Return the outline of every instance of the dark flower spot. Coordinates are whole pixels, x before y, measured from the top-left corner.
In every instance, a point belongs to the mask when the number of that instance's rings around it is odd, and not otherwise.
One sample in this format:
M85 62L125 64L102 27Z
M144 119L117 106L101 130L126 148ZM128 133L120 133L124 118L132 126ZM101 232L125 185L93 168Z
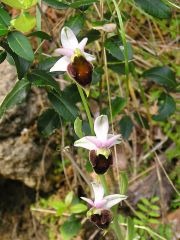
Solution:
M105 210L105 209L101 211L101 214L95 214L91 215L90 219L91 221L92 222L98 227L102 229L107 229L113 218L112 219L112 215L110 211L109 210Z
M98 174L104 174L109 168L113 163L112 159L112 155L111 153L107 159L104 155L101 154L97 155L95 150L91 150L89 154L89 159L95 172Z
M69 74L71 75L71 77L75 79L80 85L84 87L90 84L92 80L92 76L93 68L92 64L85 59L85 57L81 56L77 56L79 57L74 57L74 61L68 65L67 69Z

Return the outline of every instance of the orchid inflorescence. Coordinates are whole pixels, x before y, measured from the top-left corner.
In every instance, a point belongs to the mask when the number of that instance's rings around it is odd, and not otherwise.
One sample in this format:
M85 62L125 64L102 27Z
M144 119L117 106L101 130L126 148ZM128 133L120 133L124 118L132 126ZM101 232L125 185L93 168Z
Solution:
M109 168L113 163L112 154L110 148L117 144L121 142L121 135L116 135L108 134L109 126L108 119L106 115L101 115L95 119L94 126L94 131L97 136L86 136L74 142L74 146L84 148L90 150L89 155L89 159L95 172L98 174L104 174ZM106 229L109 225L113 218L111 213L110 208L127 198L127 196L118 194L109 195L104 198L104 189L100 184L96 183L92 183L92 186L94 194L94 201L85 197L81 197L81 199L87 202L91 207L87 214L90 220L101 229Z
M56 52L63 56L58 60L50 70L50 72L54 72L63 71L67 72L70 77L79 85L85 90L90 84L92 80L93 64L92 66L91 61L96 60L94 56L84 51L85 45L87 44L88 38L83 38L79 43L76 37L72 30L68 27L64 27L61 31L61 38L62 48L56 49ZM113 159L111 149L115 145L121 143L121 134L114 135L112 134L108 134L109 126L108 117L105 115L101 115L95 119L94 126L94 131L96 136L86 136L74 142L74 147L81 147L89 150L89 159L92 166L94 170L97 174L103 174L107 172L109 168L113 163ZM92 183L92 187L94 195L94 201L90 199L85 197L81 197L81 199L87 202L91 207L87 214L88 218L97 226L102 229L105 229L109 227L109 225L113 218L110 208L127 198L127 196L118 194L109 195L104 197L104 190L102 186L98 183Z

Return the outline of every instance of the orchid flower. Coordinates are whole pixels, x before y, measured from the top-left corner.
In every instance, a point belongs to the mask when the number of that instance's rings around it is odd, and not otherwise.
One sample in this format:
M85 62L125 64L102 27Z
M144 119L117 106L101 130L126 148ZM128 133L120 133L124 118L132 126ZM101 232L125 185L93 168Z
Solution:
M120 134L116 135L108 134L109 126L108 119L106 115L101 115L95 119L94 125L94 129L96 136L87 136L82 138L78 140L74 143L74 146L79 147L85 148L89 150L95 150L99 152L103 152L103 150L108 149L117 144L121 142L121 136Z
M127 196L118 194L109 195L105 197L104 196L104 191L103 186L97 183L92 183L92 187L94 194L94 201L90 199L83 197L80 198L90 204L91 207L98 209L109 209L123 200L124 200L128 197Z
M112 213L109 209L123 200L124 200L128 197L127 196L118 194L109 195L105 197L104 196L104 190L102 186L102 185L96 183L92 183L92 186L94 194L94 201L90 199L83 197L80 198L90 204L92 208L87 212L87 216L90 220L92 222L98 227L102 229L107 229L113 218Z
M74 143L74 146L78 147L82 147L87 149L90 150L90 161L94 169L97 174L104 174L108 169L111 164L112 166L112 155L110 149L113 146L121 142L121 136L120 134L116 135L108 134L109 126L108 119L106 115L101 115L95 119L94 126L94 131L96 135L97 136L86 136L78 140Z
M61 38L62 48L56 49L56 52L63 56L64 57L60 58L50 70L50 72L59 71L67 71L67 67L70 62L71 64L71 58L75 53L78 48L82 53L88 62L89 60L90 62L95 60L95 57L92 55L85 52L84 51L85 46L88 40L88 38L83 38L78 44L78 41L75 35L72 30L68 27L64 27L61 31Z

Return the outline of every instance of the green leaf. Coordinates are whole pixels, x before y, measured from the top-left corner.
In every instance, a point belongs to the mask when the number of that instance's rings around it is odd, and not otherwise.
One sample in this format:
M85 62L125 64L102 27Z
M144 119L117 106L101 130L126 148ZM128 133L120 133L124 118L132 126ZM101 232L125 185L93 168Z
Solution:
M81 225L80 221L76 219L71 217L70 219L66 220L62 226L60 227L60 231L62 239L65 240L71 240L74 236L78 234L81 228Z
M28 79L32 82L32 85L34 85L38 87L47 87L51 89L57 91L55 92L60 93L60 90L59 85L50 74L42 70L35 70L33 71L27 75Z
M74 16L72 16L65 22L64 26L68 26L73 31L75 35L79 35L78 34L84 26L85 20L84 15L82 14L78 14Z
M133 123L130 117L128 116L123 116L120 121L119 123L120 129L120 133L122 134L123 138L127 140L129 137L132 131L133 127Z
M76 84L72 84L68 86L64 89L63 94L64 98L68 99L71 103L73 105L79 102L81 102L81 98L79 94L79 92L77 88ZM72 97L69 97L70 96Z
M114 36L110 38L105 41L104 45L109 54L110 54L116 59L120 61L124 61L125 60L124 53L124 47L121 40L120 40L118 36ZM127 43L128 56L128 60L131 60L133 58L133 54L132 47L130 43Z
M80 34L79 39L80 40L81 40L86 37L88 38L88 44L94 42L94 41L99 39L101 36L100 32L98 30L92 29L91 30L84 32L81 34L80 32L79 36Z
M101 79L104 72L103 68L101 67L98 67L94 68L92 76L92 84L91 82L92 86L94 84L98 84L96 83L100 82Z
M59 128L60 126L60 119L58 113L53 110L55 109L51 109L49 108L40 115L38 119L37 126L39 132L45 137L47 137L53 133L55 129Z
M88 173L92 173L93 171L92 165L91 164L89 160L87 160L86 163L85 168L87 172Z
M62 214L66 211L66 207L65 203L61 201L57 201L53 200L54 201L49 201L49 206L55 209L57 211L56 215L57 213L57 216L62 216Z
M2 116L6 110L12 107L17 104L21 103L25 98L30 87L30 84L28 80L27 79L23 79L19 81L18 81L13 88L7 95L2 103L0 107L0 117L2 117Z
M7 27L1 23L0 24L0 36L2 36L7 35L7 34L9 31Z
M135 118L137 122L140 126L144 128L149 129L149 124L147 118L146 118L141 115L140 114L139 112L135 112L134 115Z
M153 115L153 120L158 121L164 121L171 115L175 112L176 108L176 104L174 100L170 95L163 93L162 93L159 98L158 100L159 106L158 113L157 115Z
M87 207L85 204L80 203L78 204L73 205L70 209L70 212L74 214L83 213L81 212L87 211L88 208Z
M65 200L65 204L67 207L71 205L73 198L73 191L71 191L66 195Z
M139 211L136 211L136 215L142 220L147 220L147 218L145 214Z
M59 57L49 57L39 62L38 67L39 70L43 70L47 72L49 72L51 67L59 60Z
M143 203L144 204L147 206L151 206L151 204L148 199L144 198L141 198L141 200Z
M58 0L43 0L43 2L47 4L47 5L56 9L66 9L70 6L68 4L61 2Z
M168 67L165 66L161 67L155 67L148 70L144 72L142 76L150 80L155 82L156 83L165 87L169 90L175 89L177 85L176 79L175 77L175 73Z
M18 79L22 79L25 75L27 71L31 64L31 63L24 59L20 57L13 51L11 49L7 43L6 42L2 42L1 41L0 46L4 48L7 52L13 59L16 66L16 68L18 75Z
M32 33L28 34L28 37L33 36L35 36L41 39L46 40L50 40L48 41L52 40L52 37L48 34L46 32L40 31L33 31L35 32L30 32Z
M121 194L125 194L128 188L128 176L126 172L121 172L120 175L120 192Z
M72 104L69 100L69 98L65 98L62 93L61 95L60 95L54 92L49 92L48 97L54 108L56 112L57 111L59 115L67 121L68 121L74 122L75 119L78 115L78 110L76 106Z
M159 224L161 222L157 219L151 218L147 220L149 221L148 222L151 224Z
M163 1L159 0L134 0L145 12L155 17L162 19L166 19L170 17L171 15L171 8L164 3Z
M156 205L152 205L149 207L153 210L159 211L160 209L160 207Z
M21 15L16 18L12 20L11 21L11 25L19 31L24 33L27 32L31 31L36 25L36 18L28 13L22 13Z
M128 218L127 224L128 230L126 240L133 240L135 236L134 222L133 221L131 218Z
M71 6L69 7L76 8L81 8L81 10L86 10L88 6L92 5L92 4L97 2L97 0L77 0L69 5Z
M120 97L116 97L116 98L112 100L112 116L113 118L119 114L124 108L125 107L127 102L126 103L126 99Z
M144 222L140 220L135 218L134 221L135 224L138 225L144 225Z
M116 73L121 74L121 75L124 74L125 76L125 63L118 60L108 53L107 52L108 68L110 69ZM129 72L133 72L134 66L133 62L129 62Z
M82 121L78 116L74 122L74 130L76 134L79 138L82 138L84 135L82 131Z
M149 211L149 208L148 208L142 204L140 203L137 204L137 205L139 209L146 213L150 212Z
M7 55L6 51L0 50L0 64L5 60Z
M33 6L39 1L37 0L19 0L22 2L23 8L24 9L28 9Z
M151 201L153 203L158 202L159 201L159 197L156 196L152 198Z
M37 3L37 0L12 0L14 1L10 0L1 0L2 2L8 5L13 8L20 9L27 9L31 7Z
M100 32L97 30L91 29L93 30L91 30L87 32L86 33L84 37L87 37L88 39L88 44L95 41L96 40L98 40L101 36Z
M160 214L158 212L150 211L149 211L148 215L152 217L160 217Z
M18 32L11 32L10 34L9 32L7 39L9 46L16 54L25 59L31 62L34 60L34 55L30 42L28 40L22 33Z
M11 18L8 12L6 11L2 8L0 8L0 23L8 27L10 24Z
M23 9L21 8L23 7L19 0L12 0L14 1L10 0L2 0L0 1L8 5L13 8L19 9Z

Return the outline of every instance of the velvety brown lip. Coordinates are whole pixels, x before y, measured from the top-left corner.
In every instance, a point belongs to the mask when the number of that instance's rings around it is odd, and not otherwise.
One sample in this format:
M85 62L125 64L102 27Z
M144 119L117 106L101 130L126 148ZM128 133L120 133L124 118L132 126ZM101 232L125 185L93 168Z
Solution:
M92 80L92 76L93 68L92 64L88 62L85 58L86 57L80 56L75 56L73 62L69 64L67 68L68 72L71 76L73 78L82 86L84 87L90 84Z
M91 219L90 217L91 222L92 222L98 227L102 229L107 229L112 220L112 215L110 211L105 209L101 211L101 214L95 214L91 215Z
M104 174L109 168L113 163L112 160L112 155L111 153L107 159L104 155L101 154L97 155L95 150L91 150L89 154L89 159L95 172L98 174Z

